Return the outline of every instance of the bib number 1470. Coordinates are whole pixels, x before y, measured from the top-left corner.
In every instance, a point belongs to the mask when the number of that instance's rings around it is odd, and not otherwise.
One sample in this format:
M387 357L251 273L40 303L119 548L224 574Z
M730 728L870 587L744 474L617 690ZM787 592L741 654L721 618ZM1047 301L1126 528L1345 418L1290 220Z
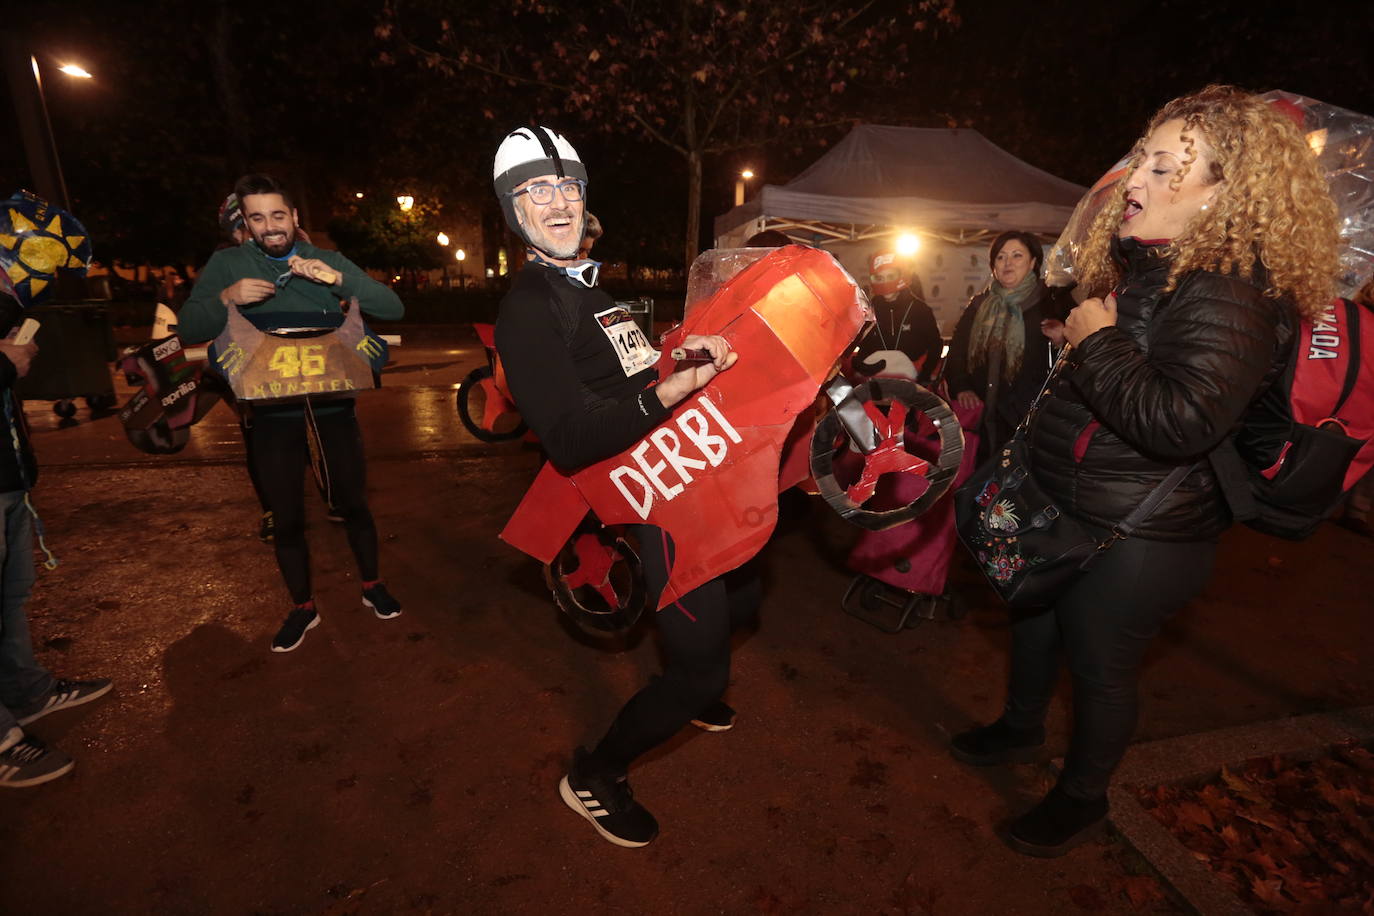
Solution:
M294 378L302 376L322 376L326 371L322 345L314 344L298 345L286 344L278 346L268 365L270 369L276 372L283 378Z

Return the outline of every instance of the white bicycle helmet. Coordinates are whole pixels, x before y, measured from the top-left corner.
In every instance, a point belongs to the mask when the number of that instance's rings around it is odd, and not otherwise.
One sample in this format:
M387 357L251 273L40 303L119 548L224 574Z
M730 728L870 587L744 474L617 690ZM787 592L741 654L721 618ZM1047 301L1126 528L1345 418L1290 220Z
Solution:
M494 159L493 182L508 226L528 243L529 239L517 221L511 192L525 181L543 175L555 175L559 178L572 178L587 182L588 178L585 166L568 140L557 132L547 128L536 126L516 128L507 135L498 148Z

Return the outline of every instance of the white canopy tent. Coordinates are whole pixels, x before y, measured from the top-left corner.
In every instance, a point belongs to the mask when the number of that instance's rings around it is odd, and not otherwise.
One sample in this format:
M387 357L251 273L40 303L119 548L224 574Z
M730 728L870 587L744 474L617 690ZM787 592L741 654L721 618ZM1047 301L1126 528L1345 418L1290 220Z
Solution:
M912 233L922 240L922 249L910 266L924 281L926 297L947 332L969 296L987 283L986 246L997 234L1012 229L1036 233L1049 242L1058 236L1086 189L1021 161L971 129L937 129L860 125L797 177L784 185L764 185L754 198L716 218L714 228L717 248L740 247L753 233L774 228L798 241L830 249L861 282L866 281L867 256L890 243L900 233Z
M830 240L857 241L884 237L899 229L955 243L976 242L1010 229L1057 236L1086 189L1021 161L971 129L937 129L861 125L787 185L764 185L753 199L715 218L716 247L734 247L758 230L777 229L814 244Z

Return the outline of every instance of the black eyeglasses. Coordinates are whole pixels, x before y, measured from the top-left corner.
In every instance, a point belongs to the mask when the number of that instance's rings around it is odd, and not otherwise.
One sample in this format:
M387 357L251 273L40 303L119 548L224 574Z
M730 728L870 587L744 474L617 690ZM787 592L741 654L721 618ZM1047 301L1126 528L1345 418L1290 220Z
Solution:
M553 202L555 189L561 193L565 202L577 202L583 200L585 194L586 182L579 179L570 179L556 184L545 182L537 182L511 194L512 198L521 194L528 194L532 202L539 206L546 206Z

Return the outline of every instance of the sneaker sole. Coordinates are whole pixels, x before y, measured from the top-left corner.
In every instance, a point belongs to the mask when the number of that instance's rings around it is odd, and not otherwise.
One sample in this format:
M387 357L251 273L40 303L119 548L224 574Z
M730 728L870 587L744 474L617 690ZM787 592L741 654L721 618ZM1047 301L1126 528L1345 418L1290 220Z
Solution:
M696 719L692 719L691 724L704 731L709 732L723 732L731 730L734 726L733 722L724 725L717 723L711 723Z
M320 617L317 612L316 617L305 627L300 636L294 643L289 646L281 647L273 644L270 650L276 653L283 653L292 651L301 645L307 632L319 625Z
M0 788L24 788L39 785L56 779L70 772L75 766L75 760L70 760L65 764L57 769L42 775L23 780L10 780L0 781Z
M379 619L392 619L401 615L402 610L398 608L397 610L389 614L385 614L378 610L375 605L366 598L362 598L362 602L364 606L373 610L375 615Z
M615 845L628 848L639 848L647 845L653 840L643 841L626 840L611 833L602 828L595 817L587 811L571 788L569 781L566 774L559 783L559 795L568 807L588 821L604 839Z
M974 766L991 766L1012 763L1026 763L1038 761L1043 754L1044 743L1026 747L1010 749L1000 752L988 754L976 754L965 751L951 744L949 748L951 755L957 760L963 763Z
M103 688L71 701L45 708L34 713L16 720L19 725L27 725L51 713L85 704L104 696L113 688L113 681Z

